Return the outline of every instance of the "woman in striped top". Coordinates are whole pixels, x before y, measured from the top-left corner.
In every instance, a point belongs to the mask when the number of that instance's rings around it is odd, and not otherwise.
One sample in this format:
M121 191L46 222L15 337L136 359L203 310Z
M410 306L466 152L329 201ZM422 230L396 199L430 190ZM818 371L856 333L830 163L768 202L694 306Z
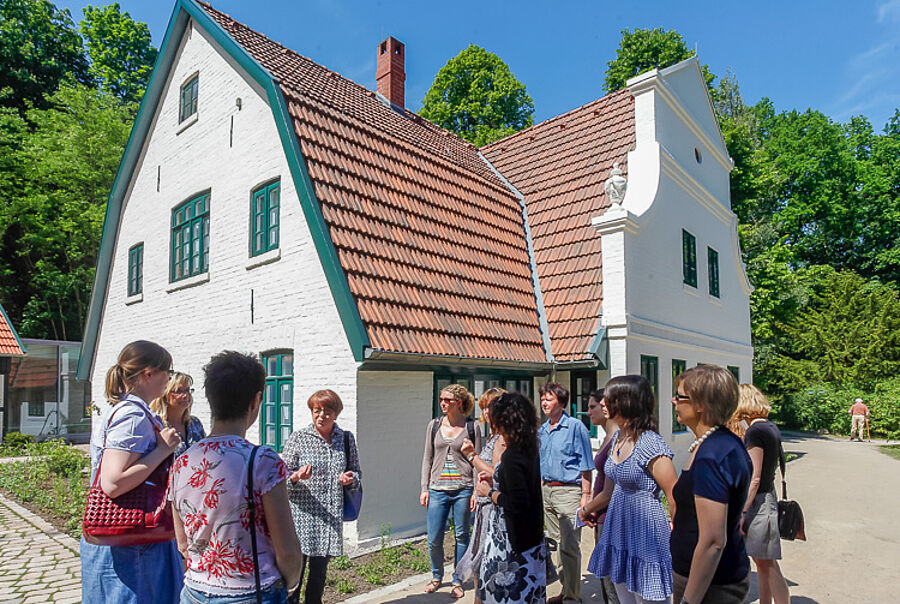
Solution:
M425 590L430 594L440 587L443 577L443 546L444 530L448 517L452 512L456 544L455 551L455 564L463 557L469 543L470 505L474 485L472 460L481 448L480 430L475 429L474 422L467 417L474 407L474 399L464 386L452 384L440 392L440 404L443 416L430 421L427 428L422 466L420 503L427 508L428 541L433 579ZM454 571L451 597L462 598L464 593L459 575ZM468 458L460 451L467 437L475 442L475 451Z

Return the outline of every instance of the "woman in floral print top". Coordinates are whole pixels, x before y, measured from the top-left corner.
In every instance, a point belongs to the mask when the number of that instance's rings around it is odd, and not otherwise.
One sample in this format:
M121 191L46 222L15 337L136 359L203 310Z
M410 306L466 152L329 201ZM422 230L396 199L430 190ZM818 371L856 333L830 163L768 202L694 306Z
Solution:
M309 558L310 571L305 591L305 603L319 604L324 588L329 558L343 555L342 531L343 525L343 487L358 488L361 477L357 447L352 433L348 433L349 450L345 451L344 431L334 423L343 407L341 399L332 390L321 390L314 393L308 401L314 423L291 434L283 450L282 457L292 472L288 484L291 510L303 553Z
M215 356L205 368L205 388L214 421L209 437L192 446L176 460L170 475L170 496L176 512L175 524L178 546L187 563L182 601L206 601L213 596L218 601L244 601L256 591L251 531L256 531L260 585L264 603L283 603L300 578L300 550L290 515L286 487L288 468L271 448L259 447L254 462L253 473L254 523L251 527L247 487L249 458L254 447L244 436L258 416L265 380L264 369L255 358L234 352L225 352Z

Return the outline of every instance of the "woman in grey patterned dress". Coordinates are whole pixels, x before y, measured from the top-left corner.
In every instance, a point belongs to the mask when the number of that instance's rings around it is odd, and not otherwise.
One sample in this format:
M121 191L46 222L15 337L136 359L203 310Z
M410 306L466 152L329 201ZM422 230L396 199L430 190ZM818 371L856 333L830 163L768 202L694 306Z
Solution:
M505 450L505 443L502 437L493 430L489 409L490 403L507 392L503 388L494 387L485 391L477 401L482 412L481 419L493 433L480 452L476 457L474 443L466 439L461 449L462 453L467 459L471 457L475 470L493 475L494 468ZM479 497L473 493L471 508L475 513L469 546L456 569L462 581L474 580L477 590L477 581L487 533L487 520L490 514L491 501L485 497ZM481 604L481 600L475 595L475 604Z
M320 390L313 394L307 402L312 414L312 424L291 434L281 456L292 472L288 482L288 491L292 514L304 557L304 567L308 558L310 570L304 594L306 604L320 604L325 582L329 558L342 555L343 501L344 487L359 488L361 477L358 452L353 434L348 432L349 451L345 451L344 431L334 422L344 406L337 394L330 390Z

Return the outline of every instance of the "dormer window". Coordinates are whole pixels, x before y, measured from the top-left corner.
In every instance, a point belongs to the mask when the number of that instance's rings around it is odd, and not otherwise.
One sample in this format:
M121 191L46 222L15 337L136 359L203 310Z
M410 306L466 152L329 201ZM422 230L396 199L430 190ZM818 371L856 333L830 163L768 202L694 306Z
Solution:
M191 116L197 113L198 99L198 82L199 76L195 75L182 86L181 91L181 97L179 122L182 122Z

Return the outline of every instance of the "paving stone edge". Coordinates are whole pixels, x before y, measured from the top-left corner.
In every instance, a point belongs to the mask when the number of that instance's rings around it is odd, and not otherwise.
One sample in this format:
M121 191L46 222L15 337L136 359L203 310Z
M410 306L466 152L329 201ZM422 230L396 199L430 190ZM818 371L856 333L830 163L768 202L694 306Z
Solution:
M0 504L6 506L25 521L36 527L56 542L70 550L76 555L80 555L80 549L79 542L70 536L58 530L42 518L0 493Z

